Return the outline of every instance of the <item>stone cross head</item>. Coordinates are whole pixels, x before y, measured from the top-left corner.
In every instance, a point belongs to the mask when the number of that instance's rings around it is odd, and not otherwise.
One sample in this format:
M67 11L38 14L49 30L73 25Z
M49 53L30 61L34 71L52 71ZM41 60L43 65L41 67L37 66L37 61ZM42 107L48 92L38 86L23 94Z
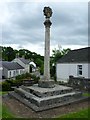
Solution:
M43 9L44 15L47 17L45 18L50 18L52 15L52 9L49 7L44 7L44 11Z

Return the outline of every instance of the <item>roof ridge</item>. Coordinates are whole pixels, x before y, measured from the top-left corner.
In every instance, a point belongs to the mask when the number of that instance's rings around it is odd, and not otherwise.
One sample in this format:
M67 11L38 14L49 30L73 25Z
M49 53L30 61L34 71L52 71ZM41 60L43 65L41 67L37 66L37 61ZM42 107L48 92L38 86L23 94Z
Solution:
M85 47L87 48L75 49L77 50L72 50L69 52L64 56L57 61L57 63L72 63L85 62L90 62L89 56L90 56L89 52L86 50L90 50L90 47Z

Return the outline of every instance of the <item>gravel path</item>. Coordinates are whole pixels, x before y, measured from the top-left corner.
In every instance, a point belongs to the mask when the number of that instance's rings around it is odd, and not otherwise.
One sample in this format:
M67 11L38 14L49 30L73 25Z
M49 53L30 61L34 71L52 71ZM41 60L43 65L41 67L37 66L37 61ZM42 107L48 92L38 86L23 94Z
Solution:
M13 98L3 98L2 101L3 99L3 104L4 104L9 108L11 112L15 114L16 117L17 115L17 118L54 118L54 117L62 115L68 113L72 112L76 112L77 111L88 107L89 105L90 107L89 101L83 101L78 103L78 104L76 103L65 106L60 107L44 111L40 112L36 112L31 109L20 102Z

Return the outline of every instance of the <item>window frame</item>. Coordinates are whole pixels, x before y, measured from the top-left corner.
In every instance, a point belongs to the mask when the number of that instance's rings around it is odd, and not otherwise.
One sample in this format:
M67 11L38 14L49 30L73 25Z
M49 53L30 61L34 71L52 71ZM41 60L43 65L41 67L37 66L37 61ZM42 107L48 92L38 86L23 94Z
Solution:
M77 65L77 74L78 76L82 76L82 65Z

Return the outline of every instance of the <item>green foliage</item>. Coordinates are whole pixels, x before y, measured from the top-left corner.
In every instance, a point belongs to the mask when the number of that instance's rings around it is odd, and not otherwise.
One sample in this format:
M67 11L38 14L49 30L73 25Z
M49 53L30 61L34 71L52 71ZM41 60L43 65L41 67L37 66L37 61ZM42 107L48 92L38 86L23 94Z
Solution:
M51 52L53 52L52 56L50 60L50 69L51 77L54 77L55 81L56 79L56 65L57 61L69 52L71 50L69 48L65 49L62 49L62 51L59 47L59 49L55 49Z
M40 57L36 58L35 62L37 66L38 68L39 66L40 74L43 75L44 69L44 59L43 61L42 57L38 56Z
M0 104L0 107L2 107L2 116L0 113L0 117L5 118L15 118L15 117L11 111L4 105L1 106Z
M0 118L2 118L2 103L0 103Z
M52 55L52 63L56 64L57 61L62 57L67 54L70 50L69 48L65 49L61 49L63 50L59 49L56 49L52 50L53 54Z
M15 80L11 79L7 80L3 82L2 83L2 91L10 91L14 89L11 87L16 86L17 86L17 87L23 84L23 81L29 79L27 80L32 80L30 79L35 80L39 80L40 78L35 76L34 74L27 73L20 75L16 76L16 79Z
M31 74L27 73L24 74L16 76L16 80L24 79L28 77L31 77Z
M5 92L1 91L0 92L0 96L1 96L8 93L8 91L3 91Z
M3 83L2 81L2 91L11 91L12 90L11 85L8 81L4 81Z
M39 79L39 77L36 77L34 74L26 73L21 75L16 76L16 80L20 80L23 81L25 79L29 79L30 80L31 79L36 80L34 79Z
M90 97L90 93L83 93L83 96Z
M90 112L90 108L86 108L88 109L81 110L77 112L71 113L58 117L59 118L88 118L90 116L88 116Z
M43 68L44 64L43 66L44 62L44 56L41 56L41 55L34 52L32 52L28 50L25 49L15 50L13 48L9 47L4 47L0 46L0 51L1 49L0 54L0 59L2 57L3 60L7 61L11 61L17 57L24 57L25 59L29 59L36 63L37 67L39 67L41 75L42 73L43 75L43 70L44 66Z
M2 47L2 58L7 61L12 61L15 57L15 50L14 52L13 48L9 47Z

